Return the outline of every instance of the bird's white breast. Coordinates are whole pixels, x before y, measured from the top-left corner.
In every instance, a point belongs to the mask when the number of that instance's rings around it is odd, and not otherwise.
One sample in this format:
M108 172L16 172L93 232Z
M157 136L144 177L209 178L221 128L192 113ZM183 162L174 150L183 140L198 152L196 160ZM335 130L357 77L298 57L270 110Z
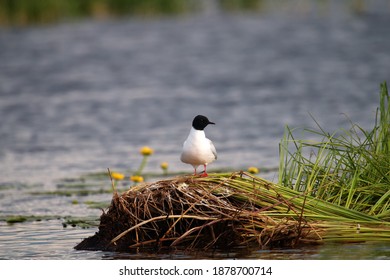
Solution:
M205 134L203 130L197 130L192 127L190 133L183 146L183 151L181 155L181 161L189 164L196 165L200 165L209 163L215 160L216 156L213 151L213 146L210 140L206 138Z

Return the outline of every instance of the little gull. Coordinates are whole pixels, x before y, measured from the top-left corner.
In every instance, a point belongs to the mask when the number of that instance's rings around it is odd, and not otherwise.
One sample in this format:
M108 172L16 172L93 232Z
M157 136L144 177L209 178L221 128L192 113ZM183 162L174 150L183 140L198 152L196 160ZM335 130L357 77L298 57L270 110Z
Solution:
M204 165L204 171L201 176L208 176L206 169L206 165L217 159L217 153L212 141L206 138L204 130L205 127L210 124L216 124L209 121L207 117L201 115L197 115L194 119L192 123L192 127L188 136L188 137L184 143L182 152L181 157L181 161L188 164L192 165L194 169L194 175L196 175L196 170L199 165Z

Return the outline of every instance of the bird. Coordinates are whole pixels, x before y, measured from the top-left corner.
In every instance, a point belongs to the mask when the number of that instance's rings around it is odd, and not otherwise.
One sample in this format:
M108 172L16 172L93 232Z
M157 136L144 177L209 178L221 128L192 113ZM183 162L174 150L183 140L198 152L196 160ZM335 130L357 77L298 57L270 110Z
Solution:
M206 169L207 165L217 159L217 154L216 149L214 145L211 140L206 137L204 130L206 126L210 124L215 125L215 123L208 120L208 118L202 115L197 115L193 120L191 129L189 134L183 145L181 156L181 162L192 165L194 169L194 175L197 175L197 169L199 165L204 165L204 170L201 176L204 177L208 176Z

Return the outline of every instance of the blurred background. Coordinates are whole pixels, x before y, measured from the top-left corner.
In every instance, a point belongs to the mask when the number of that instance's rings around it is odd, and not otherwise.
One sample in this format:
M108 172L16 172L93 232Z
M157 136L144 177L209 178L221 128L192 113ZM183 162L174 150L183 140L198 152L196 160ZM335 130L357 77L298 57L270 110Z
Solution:
M368 129L373 126L379 94L379 83L390 80L390 1L348 0L295 0L291 1L251 0L82 0L0 0L0 182L38 182L45 185L57 179L91 172L133 169L139 166L139 147L147 145L155 150L145 171L159 171L161 161L169 162L169 171L193 171L179 160L182 144L187 136L194 116L202 113L217 124L206 129L206 135L213 140L219 155L218 161L210 165L210 170L220 168L246 169L249 165L272 170L278 167L278 145L286 125L295 128L315 126L310 114L330 133L341 127L350 127L350 120ZM268 176L276 178L275 171Z

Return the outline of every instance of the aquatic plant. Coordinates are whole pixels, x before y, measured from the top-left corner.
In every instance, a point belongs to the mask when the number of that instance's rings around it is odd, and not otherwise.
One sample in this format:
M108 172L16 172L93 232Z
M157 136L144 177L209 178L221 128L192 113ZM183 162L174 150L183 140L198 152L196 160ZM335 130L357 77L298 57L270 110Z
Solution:
M147 163L148 158L154 153L154 150L151 148L147 146L144 146L140 149L140 153L143 157L142 161L138 169L135 174L139 176L140 176Z
M151 148L147 146L143 146L140 150L140 154L144 156L149 156L153 154L154 152L155 151Z
M148 146L144 146L140 148L139 152L143 157L141 162L137 170L131 173L134 173L129 176L129 180L134 183L134 185L138 184L139 183L144 182L144 176L142 176L143 171L146 166L148 159L154 152L154 150ZM117 185L117 181L125 179L125 175L122 173L115 172L111 172L109 168L108 169L108 173L111 180L111 183L113 192L117 192L116 185Z
M377 110L374 127L370 130L366 130L355 124L348 130L344 129L333 133L328 133L316 122L318 129L306 129L305 132L309 134L308 140L299 140L295 138L294 131L287 126L280 146L280 159L279 184L283 185L300 192L345 208L351 209L383 219L390 220L390 109L389 96L386 83L380 85L380 104ZM311 140L320 137L319 141Z
M6 222L9 224L21 223L27 221L27 217L20 215L16 215L18 216L11 216L6 219Z
M111 172L108 168L109 175L112 182L112 187L113 191L115 191L117 186L118 181L120 181L124 179L125 177L126 176L122 173L116 172Z
M130 176L130 180L135 183L139 183L144 181L144 178L142 176L136 175L132 175L134 176Z
M168 175L168 169L169 165L168 162L162 162L160 165L161 170L162 168L163 173L165 176Z
M115 172L111 172L111 175L112 179L118 181L118 180L122 180L126 177L125 176L123 173Z
M61 218L63 219L62 225L65 229L68 226L75 227L77 226L83 228L87 228L94 227L98 225L99 221L96 217L74 217L69 216Z
M256 167L253 166L249 167L247 171L252 174L258 174L259 173L259 169Z

